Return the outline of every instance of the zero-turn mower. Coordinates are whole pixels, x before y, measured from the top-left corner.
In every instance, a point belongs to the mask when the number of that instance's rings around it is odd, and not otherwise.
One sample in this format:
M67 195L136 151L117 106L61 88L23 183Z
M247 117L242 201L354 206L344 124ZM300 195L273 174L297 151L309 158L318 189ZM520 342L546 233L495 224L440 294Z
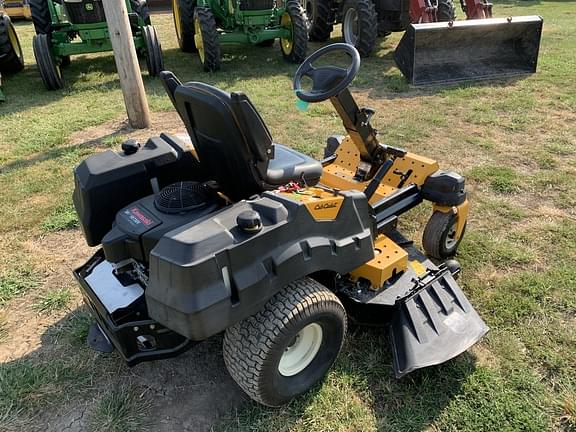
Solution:
M112 51L112 46L101 0L29 0L36 34L33 39L33 51L43 83L48 90L55 90L63 87L62 68L68 66L72 55ZM151 76L157 76L164 68L161 45L155 29L151 24L148 9L144 0L126 0L127 9L135 46L139 55L145 57L148 71Z
M348 136L328 138L325 158L320 162L274 141L258 112L244 93L228 93L199 81L182 84L170 71L160 74L166 89L189 134L193 147L168 134L150 138L144 146L130 140L123 143L121 152L108 151L91 156L76 168L73 200L88 245L103 245L75 274L85 300L96 320L89 332L88 344L101 351L117 350L129 365L179 354L200 341L224 331L223 355L230 374L251 398L271 407L286 403L321 379L336 359L344 341L348 319L359 324L390 326L395 376L400 377L416 369L441 363L467 350L488 331L456 282L460 269L453 257L464 234L469 207L461 175L440 169L434 160L380 143L370 121L374 110L358 107L347 87L359 70L360 56L353 46L335 43L319 50L304 61L295 74L294 87L297 97L311 104L329 99L341 117ZM424 200L432 201L434 210L423 235L424 255L397 228L398 217ZM330 53L347 53L352 60L347 67L318 66L318 60ZM301 87L304 76L313 82L310 91Z
M279 38L282 55L288 62L301 63L307 55L308 37L308 25L305 13L297 0L288 0L280 2L272 0L172 0L173 17L179 46L184 52L198 52L199 57L205 71L213 72L220 69L221 45L248 44L263 46L272 46L275 39Z
M309 22L310 40L324 41L329 38L335 24L341 22L344 41L355 46L363 57L369 56L375 48L377 35L384 36L393 32L406 31L393 55L397 66L412 85L423 85L511 76L534 73L536 69L543 22L540 16L525 16L502 18L492 18L492 4L485 0L459 0L467 21L457 21L453 0L301 0L305 7Z
M9 16L2 10L0 10L0 102L4 101L5 97L2 91L2 73L11 74L19 72L24 68L24 59L21 46L13 24Z

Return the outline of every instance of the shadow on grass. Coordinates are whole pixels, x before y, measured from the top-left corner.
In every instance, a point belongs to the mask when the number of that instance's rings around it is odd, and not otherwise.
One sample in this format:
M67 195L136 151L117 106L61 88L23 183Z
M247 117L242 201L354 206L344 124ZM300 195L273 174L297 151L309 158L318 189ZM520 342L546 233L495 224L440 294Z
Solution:
M185 430L203 431L236 430L284 431L310 424L324 425L326 430L357 430L360 425L365 425L366 429L416 431L425 430L461 391L461 384L475 368L475 358L468 352L445 364L417 371L400 380L395 380L391 367L391 354L386 334L382 329L351 327L345 348L336 364L323 383L285 407L277 409L266 408L249 401L227 373L221 355L222 335L212 337L176 358L142 364L129 369L116 353L108 354L95 353L86 346L86 337L92 318L83 306L47 327L38 349L18 359L0 364L0 430L57 431L73 426L82 430L94 430L94 424L105 420L115 422L108 430L148 430L160 431ZM136 423L134 428L123 428L125 422ZM112 399L118 406L109 406Z
M145 430L164 431L183 430L208 431L219 419L245 402L246 398L227 373L221 355L222 336L213 337L176 358L141 364L129 369L116 353L108 354L95 353L86 346L87 331L92 319L83 306L47 328L41 339L41 345L34 351L18 359L0 364L0 431L61 431L70 428L74 430L102 430L102 423L107 424L106 431L141 431ZM114 406L109 406L112 399Z
M35 153L32 157L16 160L0 167L0 174L7 174L15 171L22 170L51 159L57 159L63 156L74 154L79 151L90 148L97 145L101 145L105 141L119 137L133 130L126 121L120 128L112 132L93 139L87 140L71 146L52 148L43 152Z

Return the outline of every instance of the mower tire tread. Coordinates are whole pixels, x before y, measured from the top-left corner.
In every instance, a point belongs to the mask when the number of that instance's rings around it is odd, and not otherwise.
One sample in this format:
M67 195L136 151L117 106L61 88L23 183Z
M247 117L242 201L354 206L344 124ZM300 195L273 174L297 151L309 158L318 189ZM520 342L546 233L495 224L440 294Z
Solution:
M318 379L323 376L335 360L342 347L346 331L346 311L336 295L319 283L309 278L304 278L292 282L270 299L261 311L226 330L223 346L224 361L230 374L239 386L254 400L268 406L280 406L298 395L275 394L270 388L271 382L270 370L277 369L278 349L284 350L284 346L279 344L294 323L312 319L316 314L327 313L336 315L344 327L339 346L335 346L335 356L321 373Z
M282 48L282 53L285 59L292 63L300 64L307 58L308 42L308 31L306 14L298 0L288 0L286 3L286 11L290 16L292 24L292 49L290 53L285 53Z
M36 34L50 34L52 30L52 21L48 3L49 0L29 0L29 3L31 11L32 19Z
M10 74L20 72L24 67L24 60L22 50L16 34L15 29L8 15L2 14L0 12L0 72ZM10 35L12 31L18 46L13 45Z
M215 72L219 70L221 65L220 62L221 61L220 48L218 38L218 32L214 16L209 8L203 7L196 7L194 14L194 20L198 19L200 24L201 34L204 52L203 70L207 72Z
M197 0L173 0L173 4L177 3L179 8L180 24L181 34L177 36L180 49L184 52L192 53L197 51L194 39L195 32L194 25L194 14L197 4ZM174 15L174 20L176 20L176 15Z
M435 211L432 215L427 223L423 233L422 241L422 245L427 255L437 259L446 259L455 255L458 247L463 237L464 231L459 239L452 247L448 248L446 246L446 238L451 228L456 222L457 215L450 213L446 213L438 211Z
M310 24L309 37L311 41L324 42L329 38L331 33L333 30L333 26L331 22L331 0L312 0L313 9L312 13L313 19Z
M452 0L438 0L437 11L437 18L439 22L448 22L456 20L456 11L455 6Z
M38 34L33 37L33 50L36 61L43 83L48 90L55 90L63 88L63 81L60 68L51 54L49 35L43 34Z
M346 0L343 7L342 16L345 17L348 9L353 8L355 9L358 15L358 27L359 31L358 38L355 45L361 57L369 57L374 49L378 33L378 24L377 15L374 3L372 0Z
M142 32L146 46L146 58L147 68L150 76L157 77L160 72L164 70L164 66L162 50L155 27L149 25L142 27Z

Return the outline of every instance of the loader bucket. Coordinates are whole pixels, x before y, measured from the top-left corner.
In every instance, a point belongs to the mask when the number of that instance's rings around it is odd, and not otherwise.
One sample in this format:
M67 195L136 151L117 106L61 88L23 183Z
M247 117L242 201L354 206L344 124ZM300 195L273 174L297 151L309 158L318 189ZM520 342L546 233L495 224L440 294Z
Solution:
M432 85L471 80L478 80L535 73L536 69L543 22L540 16L523 16L519 17L480 19L476 20L419 24L410 24L393 54L398 67L412 85Z
M395 374L399 378L417 369L442 363L462 353L472 346L487 332L488 328L471 305L462 291L450 273L446 273L442 277L423 287L407 298L397 302L391 328Z

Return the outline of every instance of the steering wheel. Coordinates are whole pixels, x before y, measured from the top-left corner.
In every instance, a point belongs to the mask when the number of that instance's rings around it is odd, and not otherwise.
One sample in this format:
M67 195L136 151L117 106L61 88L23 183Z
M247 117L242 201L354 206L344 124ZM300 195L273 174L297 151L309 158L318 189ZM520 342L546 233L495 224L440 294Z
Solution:
M335 43L321 48L312 54L300 65L295 74L293 83L293 87L298 98L306 102L320 102L335 96L347 88L359 71L360 63L360 55L354 46L344 43ZM314 67L312 63L329 53L337 51L347 53L351 58L351 64L346 68L329 65L329 66ZM305 76L312 79L312 88L309 92L302 89L302 78Z

